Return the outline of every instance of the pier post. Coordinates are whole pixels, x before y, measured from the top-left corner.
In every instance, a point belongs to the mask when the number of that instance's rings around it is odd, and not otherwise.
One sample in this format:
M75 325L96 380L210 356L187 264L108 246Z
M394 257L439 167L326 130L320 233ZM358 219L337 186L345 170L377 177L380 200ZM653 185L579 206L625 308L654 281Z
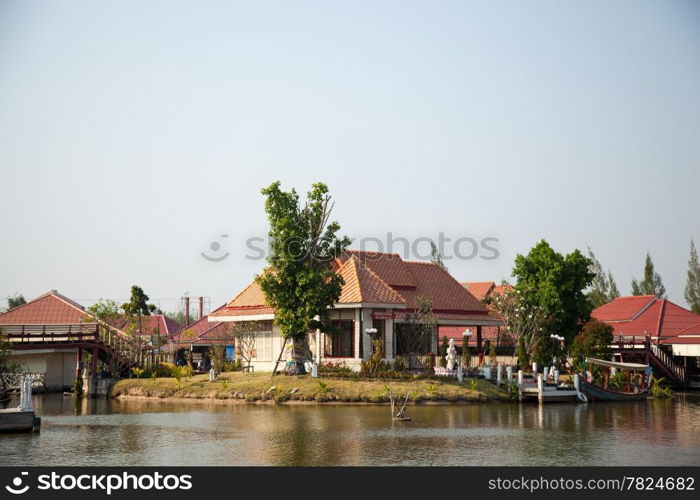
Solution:
M574 377L574 387L577 393L577 398L579 398L580 388L580 378L579 374L575 374Z
M22 411L32 411L32 390L31 379L27 376L22 375L20 382L20 404L18 409Z
M536 362L533 362L532 365L532 370L533 374L536 374L538 370L538 366Z
M519 400L522 401L523 378L523 371L519 369L518 374L518 380L519 396Z
M549 367L545 366L543 369L543 374L545 382L548 380L549 371Z
M558 387L559 383L559 371L556 369L554 369L553 372L553 381Z
M506 377L508 382L512 382L513 378L513 373L512 366L507 366L506 369Z
M497 374L496 376L497 380L497 384L498 386L502 385L502 371L503 365L502 363L498 363L497 366Z
M538 400L541 405L544 401L544 391L543 374L538 374L537 377L537 382Z
M460 383L463 382L463 368L461 363L459 363L457 367L457 378Z

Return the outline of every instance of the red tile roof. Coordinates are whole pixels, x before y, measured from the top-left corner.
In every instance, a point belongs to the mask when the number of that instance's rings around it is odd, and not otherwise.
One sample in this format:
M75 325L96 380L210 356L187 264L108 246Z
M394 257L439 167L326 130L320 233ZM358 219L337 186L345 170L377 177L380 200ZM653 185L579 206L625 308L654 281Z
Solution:
M592 311L592 318L608 323L613 326L615 335L648 335L663 338L672 337L700 322L700 316L666 299L658 299L654 296L637 296L633 297L621 297Z
M169 337L179 332L183 327L179 323L164 315L159 314L157 315L141 316L139 327L141 334L154 334L157 330L160 337ZM124 317L109 321L109 325L122 331L127 331L127 319Z
M693 345L696 344L700 344L700 335L680 335L678 336L672 337L661 340L660 343L668 345L671 344L689 344Z
M18 325L41 324L74 324L94 321L92 316L79 304L55 291L51 291L23 305L17 307L0 315L0 325L10 325L14 324Z
M194 322L187 327L183 327L180 331L170 337L171 343L183 342L197 344L203 344L218 343L217 341L225 337L226 330L230 327L230 323L217 322L213 321L209 321L209 316L206 316ZM181 337L186 332L191 333L192 338L184 339ZM225 307L225 304L211 312L214 313Z
M592 314L592 316L600 321L610 322L615 321L628 321L633 319L644 311L648 307L655 303L656 299L655 295L644 295L642 296L637 296L619 297L614 300L595 309Z
M339 303L344 304L364 303L369 304L393 304L414 310L417 296L427 296L432 302L434 312L453 316L445 319L482 318L493 320L485 306L436 263L405 261L397 254L385 254L374 252L347 251L335 263L336 270L345 280ZM254 281L223 308L211 314L210 317L274 313L274 309L266 305L264 295L258 284Z

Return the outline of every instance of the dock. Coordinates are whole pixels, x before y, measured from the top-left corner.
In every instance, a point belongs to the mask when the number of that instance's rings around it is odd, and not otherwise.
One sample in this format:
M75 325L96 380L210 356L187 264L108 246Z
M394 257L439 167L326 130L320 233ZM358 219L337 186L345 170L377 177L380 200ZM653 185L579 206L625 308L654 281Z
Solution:
M586 402L585 396L581 393L576 379L573 388L563 386L559 386L555 383L546 383L543 374L536 374L536 378L526 379L520 371L518 375L519 398L521 401L526 400L537 400L540 404L556 402Z
M11 432L38 432L40 428L40 419L35 414L33 410L25 410L18 408L8 409L0 410L0 432L4 433Z
M32 379L28 376L22 376L20 383L20 404L17 408L13 408L0 410L0 432L39 432L40 429L41 419L36 416L32 406L31 395L32 397Z

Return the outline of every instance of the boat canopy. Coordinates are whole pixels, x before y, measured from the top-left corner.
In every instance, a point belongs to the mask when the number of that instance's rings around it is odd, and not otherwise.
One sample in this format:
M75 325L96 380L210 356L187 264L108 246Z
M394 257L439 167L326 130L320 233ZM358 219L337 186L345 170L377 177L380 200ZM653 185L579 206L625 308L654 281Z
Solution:
M647 370L650 366L645 364L629 363L617 362L597 359L595 358L590 358L586 357L585 359L586 363L604 366L611 367L624 370L643 371Z

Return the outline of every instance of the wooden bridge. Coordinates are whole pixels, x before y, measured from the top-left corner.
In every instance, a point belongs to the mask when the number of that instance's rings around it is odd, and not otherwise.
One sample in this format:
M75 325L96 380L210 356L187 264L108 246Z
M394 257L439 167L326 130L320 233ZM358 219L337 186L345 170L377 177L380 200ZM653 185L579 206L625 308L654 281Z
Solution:
M77 362L81 364L83 351L87 350L91 355L91 362L90 373L93 378L97 376L98 360L112 367L117 367L118 371L126 370L134 366L140 366L147 369L167 358L167 354L158 353L144 341L137 336L130 339L98 323L81 323L79 324L33 325L2 325L3 334L10 343L14 351L50 349L77 349Z
M686 385L687 381L687 373L685 367L674 361L672 357L658 345L654 342L650 336L627 336L621 335L614 337L611 346L612 353L619 356L621 362L640 362L652 366L657 374L661 374L671 385Z

